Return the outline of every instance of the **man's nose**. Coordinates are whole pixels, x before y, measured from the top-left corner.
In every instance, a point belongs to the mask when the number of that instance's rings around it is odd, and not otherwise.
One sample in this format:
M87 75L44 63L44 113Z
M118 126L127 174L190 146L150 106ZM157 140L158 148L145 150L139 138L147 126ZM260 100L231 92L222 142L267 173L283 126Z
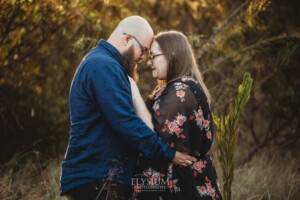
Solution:
M141 56L139 56L135 61L135 62L140 64L140 63L144 61L143 57Z
M146 60L146 57L148 57L144 54L140 56L140 58L141 62Z
M150 67L152 66L152 63L150 59L147 61L147 66Z

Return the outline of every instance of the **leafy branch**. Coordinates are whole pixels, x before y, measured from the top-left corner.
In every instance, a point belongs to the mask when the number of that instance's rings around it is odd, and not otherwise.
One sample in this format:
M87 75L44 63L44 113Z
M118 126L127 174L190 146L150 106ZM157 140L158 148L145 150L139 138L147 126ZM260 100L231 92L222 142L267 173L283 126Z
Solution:
M219 117L214 114L214 117L217 128L218 153L218 158L220 162L223 174L223 196L225 200L231 200L231 187L234 177L234 170L236 159L236 150L238 133L238 129L237 125L239 120L240 115L242 112L244 107L248 101L250 97L250 91L251 93L253 79L251 78L250 73L246 72L242 83L238 89L238 94L235 100L233 105L230 104L228 115Z

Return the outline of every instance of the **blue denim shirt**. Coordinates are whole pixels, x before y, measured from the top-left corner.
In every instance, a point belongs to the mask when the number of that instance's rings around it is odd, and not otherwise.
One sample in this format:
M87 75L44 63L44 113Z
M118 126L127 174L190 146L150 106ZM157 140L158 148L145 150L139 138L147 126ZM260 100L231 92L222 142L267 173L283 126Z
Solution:
M61 185L61 192L63 193L77 186L87 183L109 179L125 184L129 184L135 168L137 159L138 151L142 152L146 157L163 157L169 160L174 159L175 151L171 149L150 129L146 125L135 113L132 102L130 83L126 73L121 64L123 57L117 49L104 40L100 40L97 46L88 52L79 65L73 79L70 90L69 100L70 120L71 126L69 143L64 160L62 164Z

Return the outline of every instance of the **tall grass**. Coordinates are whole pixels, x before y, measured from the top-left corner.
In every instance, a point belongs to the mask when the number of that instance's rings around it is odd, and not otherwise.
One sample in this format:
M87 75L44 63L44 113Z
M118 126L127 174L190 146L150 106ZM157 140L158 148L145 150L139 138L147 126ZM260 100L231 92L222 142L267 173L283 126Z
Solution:
M0 199L7 200L47 200L63 200L67 198L60 197L59 193L60 191L59 183L60 173L60 168L62 157L57 158L49 160L41 159L42 155L41 157L37 151L24 154L18 154L8 162L4 165L1 166L0 177Z
M291 156L281 156L273 149L269 150L263 154L257 156L250 162L245 165L235 169L235 178L232 185L232 199L237 200L297 200L300 196L300 171L299 164L300 160L296 160ZM0 200L66 200L66 198L59 196L59 180L62 155L54 159L40 159L44 157L36 152L26 153L15 157L9 162L1 166L0 179ZM220 171L220 168L216 162L217 171Z
M287 155L283 156L276 154L276 150L269 149L261 155L256 157L250 162L243 166L236 169L235 172L235 179L232 186L232 194L234 200L295 200L300 199L300 169L299 164L300 160L293 159L293 158Z

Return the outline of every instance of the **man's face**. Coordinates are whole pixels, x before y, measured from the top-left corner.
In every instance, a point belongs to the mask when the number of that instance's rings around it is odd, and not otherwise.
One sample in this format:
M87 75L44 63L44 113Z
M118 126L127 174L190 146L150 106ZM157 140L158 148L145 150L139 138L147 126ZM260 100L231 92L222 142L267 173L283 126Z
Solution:
M140 35L136 36L136 35L125 32L123 32L123 34L127 40L132 40L133 42L132 44L134 49L134 53L133 56L136 63L139 63L145 60L148 54L151 44L153 40L153 35Z
M134 41L134 47L135 51L134 56L136 63L139 63L145 60L146 57L153 39L153 37L149 37L145 36L145 37L140 36L138 40L137 36L131 34L131 39L135 40ZM144 44L146 44L146 40L148 44L150 41L150 43L149 47Z
M124 63L123 64L126 71L129 76L131 76L136 82L138 79L137 64L140 63L145 60L148 55L149 49L151 45L153 38L153 36L143 36L139 35L139 38L135 35L124 32L123 35L130 36L130 39L133 40L132 46L124 53L123 54Z

